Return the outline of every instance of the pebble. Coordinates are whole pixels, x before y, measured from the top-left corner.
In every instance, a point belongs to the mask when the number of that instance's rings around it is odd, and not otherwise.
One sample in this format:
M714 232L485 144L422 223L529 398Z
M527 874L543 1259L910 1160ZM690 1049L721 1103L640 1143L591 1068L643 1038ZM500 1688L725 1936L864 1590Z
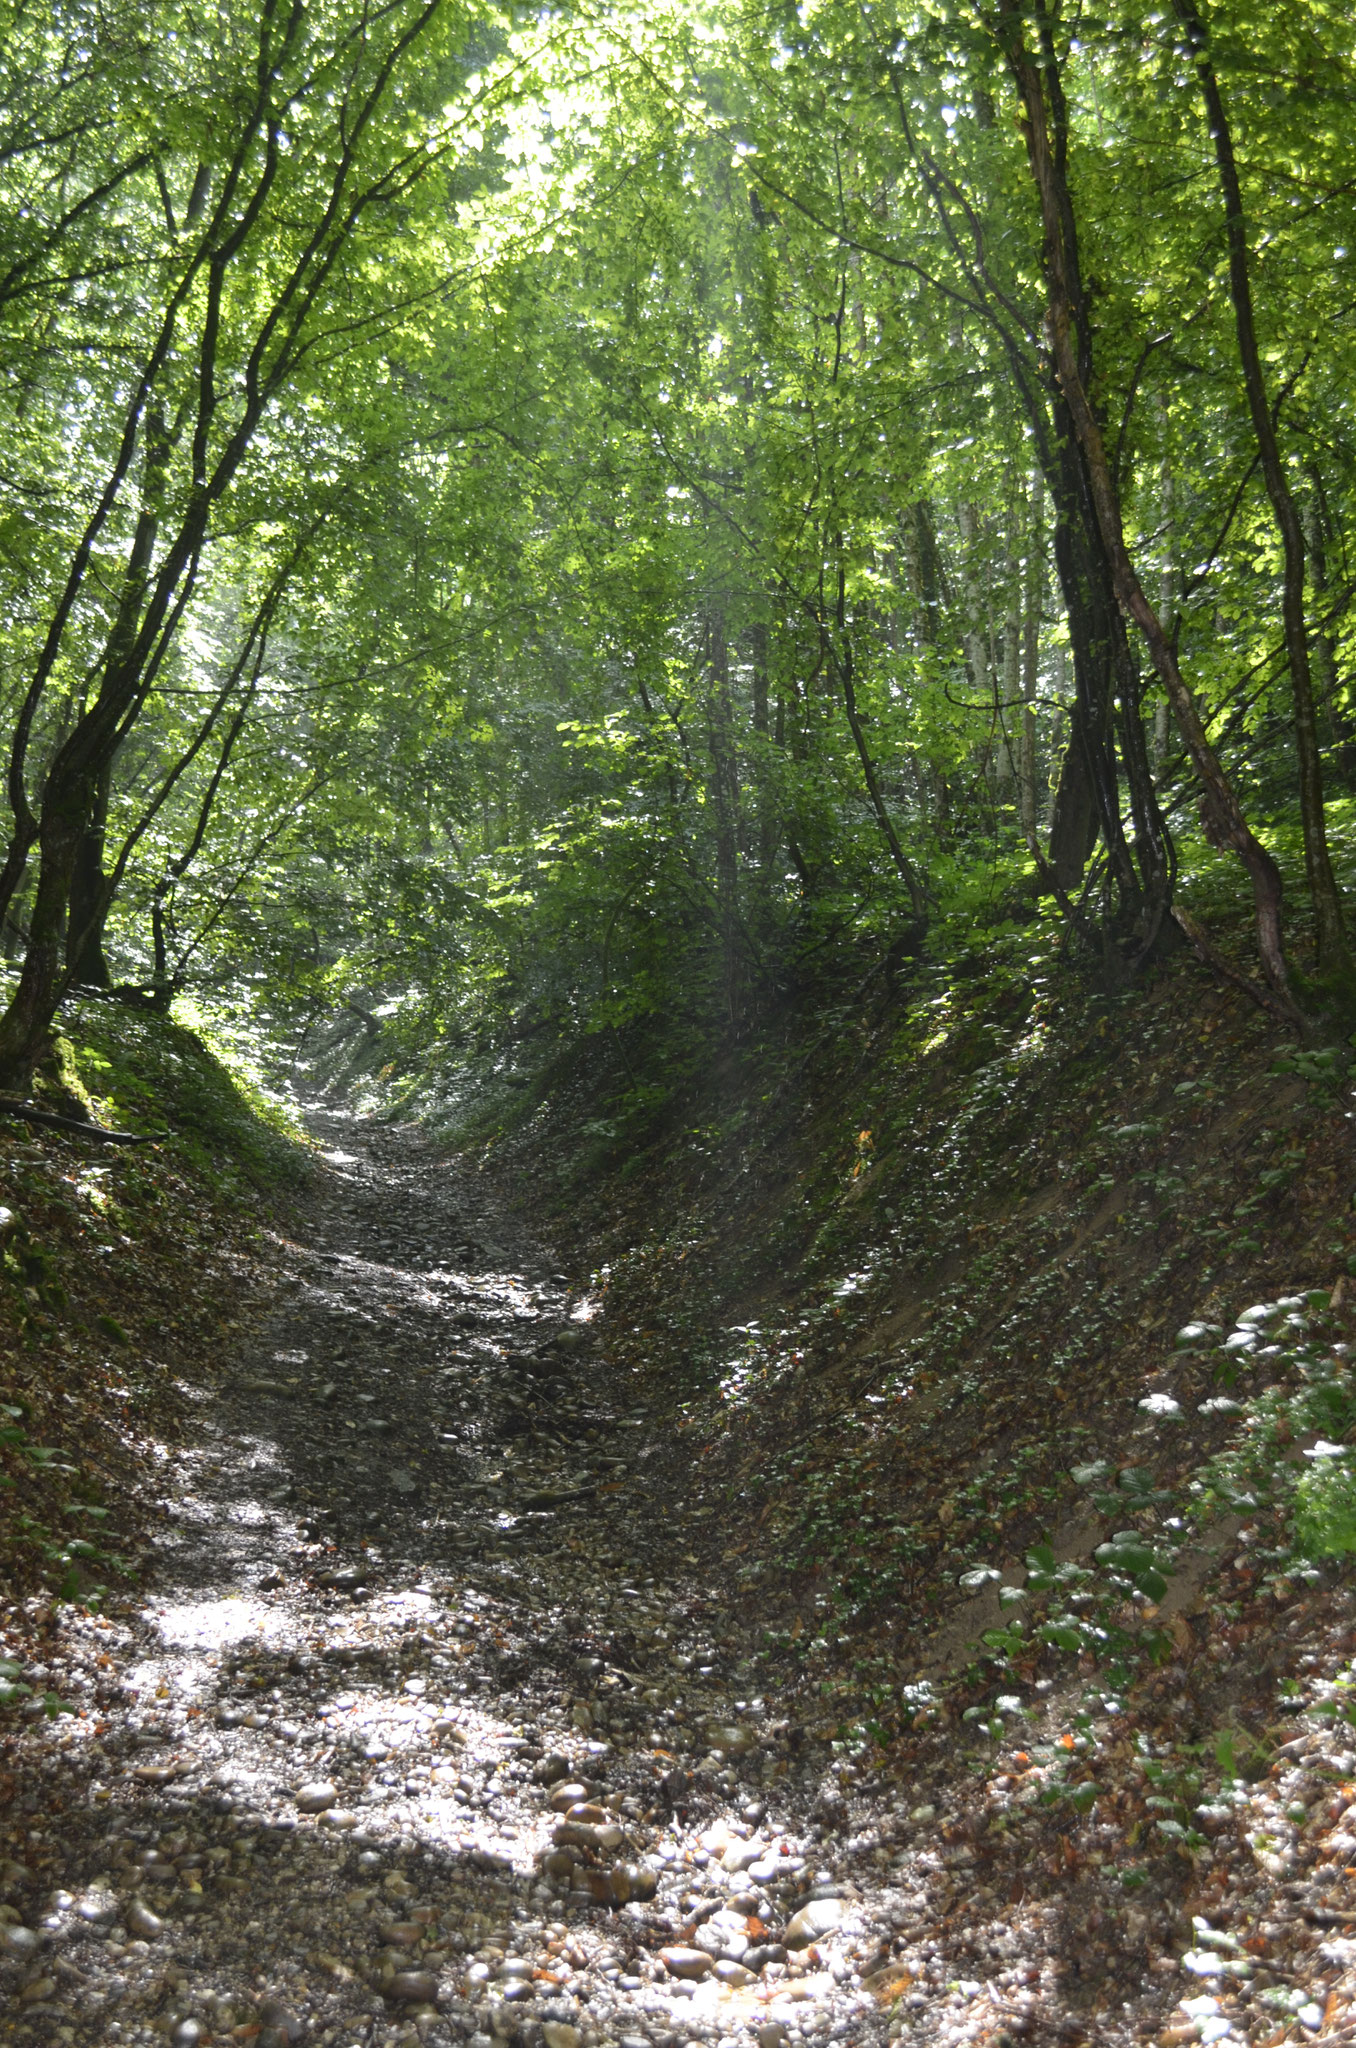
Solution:
M678 1945L660 1949L660 1958L669 1974L681 1980L695 1981L705 1977L713 1971L713 1958L702 1949Z
M41 1944L41 1936L34 1930L22 1925L7 1925L0 1927L0 1952L10 1959L26 1960L37 1952Z
M304 1814L317 1814L337 1805L338 1793L335 1785L328 1781L315 1781L299 1786L294 1796L299 1811Z
M588 1787L579 1781L569 1781L564 1783L556 1783L548 1802L552 1811L565 1814L572 1806L588 1800Z
M542 2036L547 2048L579 2048L583 2038L581 2029L570 2023L553 2020L547 2020L542 2023Z
M430 1971L398 1971L386 1988L386 1996L391 2000L402 2003L432 2003L436 1997L438 1988L438 1977Z
M554 1828L552 1839L557 1847L573 1847L606 1852L620 1848L625 1838L623 1829L615 1823L598 1825L568 1820Z
M845 1903L840 1898L826 1897L812 1900L799 1910L788 1923L782 1938L787 1949L802 1949L840 1926L848 1913Z
M155 1941L164 1931L165 1922L139 1899L133 1899L124 1913L124 1925L135 1938L146 1941Z

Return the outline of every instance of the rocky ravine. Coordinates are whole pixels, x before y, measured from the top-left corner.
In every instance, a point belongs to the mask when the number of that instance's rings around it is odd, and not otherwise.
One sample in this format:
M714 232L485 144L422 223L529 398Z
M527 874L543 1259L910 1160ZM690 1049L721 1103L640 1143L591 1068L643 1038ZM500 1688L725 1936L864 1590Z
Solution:
M163 1474L169 1515L149 1588L134 1612L54 1621L48 1661L25 1675L83 1710L48 1721L36 1710L9 1744L0 1794L0 1976L4 2038L17 2043L431 2043L557 2048L886 2040L1147 2039L1181 1998L1171 2038L1268 2038L1334 2024L1336 1992L1305 2009L1247 2008L1248 1985L1205 1966L1238 1948L1201 1938L1184 1980L1160 1930L1118 1920L1091 1852L1082 1918L1072 1918L1021 1855L1001 1883L973 1804L987 1798L997 1842L1041 1779L1030 1755L961 1791L941 1760L935 1788L866 1781L759 1698L726 1594L689 1530L706 1526L679 1462L593 1339L591 1309L485 1195L414 1137L320 1117L330 1165L299 1243L276 1242L275 1305L257 1347L191 1390L199 1427ZM1352 1765L1304 1735L1292 1771L1321 1790ZM1102 1951L1095 2000L1077 1993L1089 1946ZM1344 1982L1346 1941L1329 1941L1328 1987Z

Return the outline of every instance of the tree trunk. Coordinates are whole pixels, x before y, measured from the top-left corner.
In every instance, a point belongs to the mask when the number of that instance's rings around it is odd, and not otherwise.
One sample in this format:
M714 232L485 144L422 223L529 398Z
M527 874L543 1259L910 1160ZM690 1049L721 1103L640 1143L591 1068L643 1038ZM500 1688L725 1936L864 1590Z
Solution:
M738 896L738 769L735 746L726 627L723 609L715 604L708 609L706 628L706 660L708 691L708 743L711 762L711 789L715 827L715 861L720 940L721 1004L730 1038L738 1038L742 1017L742 940Z
M778 837L769 754L771 743L769 711L769 633L767 624L760 622L749 628L752 675L752 719L756 750L754 766L757 800L757 850L759 883L765 895L770 891Z
M1170 637L1176 644L1179 612L1182 601L1182 575L1178 549L1175 487L1168 444L1168 408L1159 394L1155 406L1163 441L1159 470L1160 520L1162 539L1159 588L1159 614ZM1170 711L1166 700L1159 700L1154 713L1153 753L1155 772L1161 776L1166 763L1170 723Z
M1259 950L1275 1008L1293 1023L1301 1020L1291 992L1281 921L1282 881L1276 863L1251 831L1234 791L1210 745L1197 704L1180 671L1173 645L1144 591L1126 548L1118 490L1080 368L1069 280L1071 259L1076 266L1076 231L1071 198L1051 148L1046 99L1047 66L1037 66L1025 45L1020 0L1000 0L1004 50L1023 106L1022 127L1043 221L1043 260L1047 292L1046 331L1055 371L1082 457L1119 607L1141 629L1201 782L1207 828L1215 842L1233 849L1244 865L1253 887Z
M927 924L927 896L920 877L904 851L883 796L856 700L854 665L851 640L846 627L845 571L840 567L838 577L837 620L840 639L838 647L826 640L826 653L840 681L847 720L859 758L867 793L878 827L897 872L906 889L920 934Z
M1281 456L1256 337L1245 211L1228 119L1210 54L1206 26L1196 0L1174 0L1174 9L1190 43L1215 152L1228 232L1230 287L1241 368L1266 488L1283 548L1283 628L1291 683L1307 882L1314 913L1319 973L1349 983L1355 982L1340 898L1327 844L1322 773L1304 606L1305 550L1302 523Z
M81 835L72 882L67 937L67 966L71 982L91 987L109 988L112 979L104 953L104 933L113 894L103 866L113 762L106 761L94 780L89 819Z
M1327 745L1341 782L1349 791L1356 782L1356 733L1341 695L1336 656L1336 640L1326 613L1330 589L1324 505L1320 475L1315 465L1309 466L1309 488L1303 503L1306 551L1316 621L1313 637L1313 653L1319 718L1325 724Z
M1019 816L1023 839L1035 838L1037 828L1037 723L1035 707L1038 694L1040 631L1045 585L1045 566L1043 520L1043 483L1038 469L1031 474L1029 514L1022 610L1021 688L1022 702L1019 753Z
M65 944L71 883L88 815L89 790L70 781L56 793L49 784L39 832L40 863L26 953L18 987L0 1023L0 1090L24 1096L30 1087L33 1068L48 1048L53 1020L60 1001L65 971Z

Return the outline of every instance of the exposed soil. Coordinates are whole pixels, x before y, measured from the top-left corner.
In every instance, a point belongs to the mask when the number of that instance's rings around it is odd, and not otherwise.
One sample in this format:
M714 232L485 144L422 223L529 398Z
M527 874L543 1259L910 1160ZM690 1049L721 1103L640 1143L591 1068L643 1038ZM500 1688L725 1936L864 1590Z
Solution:
M935 1722L908 1759L829 1739L758 1687L759 1594L727 1577L716 1520L675 1421L656 1418L631 1346L610 1360L591 1294L573 1290L476 1176L452 1167L423 1139L324 1114L328 1165L290 1240L269 1239L265 1317L184 1381L184 1439L160 1466L166 1515L143 1599L119 1614L56 1613L26 1680L84 1711L48 1719L37 1705L4 1750L0 1932L6 2038L18 2043L423 2042L546 2048L817 2041L1279 2039L1344 2031L1351 1960L1345 1814L1356 1764L1334 1724L1306 1717L1349 1666L1350 1616L1340 1584L1269 1605L1241 1658L1277 1645L1306 1678L1255 1777L1208 1822L1209 1844L1159 1861L1129 1893L1120 1884L1134 1751L1120 1702L1085 1726L1054 1687L982 1762ZM1215 1653L1184 1617L1181 1660L1155 1683L1149 1755ZM1074 1747L1098 1760L1102 1805L1042 1803Z

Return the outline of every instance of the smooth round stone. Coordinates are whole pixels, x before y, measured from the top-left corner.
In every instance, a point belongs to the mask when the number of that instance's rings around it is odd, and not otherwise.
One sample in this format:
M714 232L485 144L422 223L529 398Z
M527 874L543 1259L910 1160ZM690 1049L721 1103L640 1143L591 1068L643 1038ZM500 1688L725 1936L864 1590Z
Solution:
M683 1980L698 1980L709 1974L713 1967L713 1958L701 1949L676 1945L661 1949L660 1958L670 1975Z
M57 1989L56 1980L50 1977L42 1977L26 1985L18 1994L20 2002L24 2004L42 2003L53 1997Z
M164 1922L139 1899L134 1899L127 1908L124 1917L124 1923L129 1933L138 1939L149 1942L158 1938L164 1932Z
M299 1811L304 1814L317 1814L335 1806L338 1799L337 1788L330 1781L314 1781L300 1786L294 1796Z
M783 1940L786 1948L803 1948L840 1926L846 1917L847 1909L843 1900L835 1898L824 1898L810 1901L793 1916L784 1933Z
M399 1971L386 1988L386 1997L400 2003L432 2003L436 1997L438 1985L438 1977L432 1971Z
M755 1975L739 1963L723 1957L715 1963L714 1974L722 1982L732 1988L740 1988L755 1981Z
M588 1788L581 1782L569 1780L563 1783L557 1783L550 1796L549 1805L553 1811L564 1813L576 1804L588 1801Z
M416 1946L427 1930L416 1922L397 1922L384 1924L380 1930L383 1940L392 1945L401 1948L410 1948Z
M196 2018L188 2017L178 2022L171 2031L170 2040L173 2048L196 2048L205 2038L203 2026Z
M34 1930L22 1925L5 1925L0 1931L0 1953L11 1959L25 1960L36 1953L41 1944L41 1936Z

